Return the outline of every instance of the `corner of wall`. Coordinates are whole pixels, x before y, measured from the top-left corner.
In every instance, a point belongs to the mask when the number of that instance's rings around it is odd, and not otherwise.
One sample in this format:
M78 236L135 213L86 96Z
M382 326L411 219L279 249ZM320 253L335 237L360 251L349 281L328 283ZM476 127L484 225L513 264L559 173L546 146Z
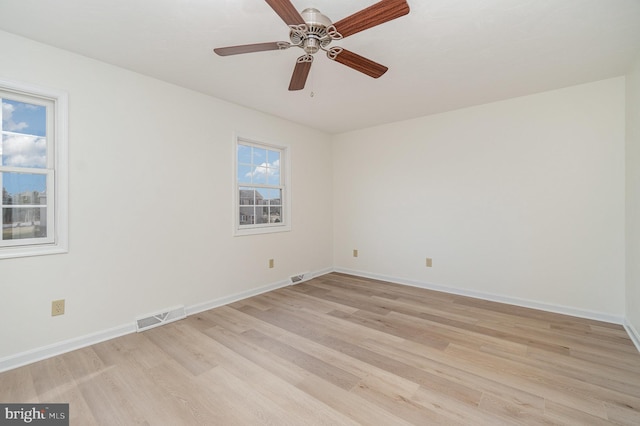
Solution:
M634 344L640 353L640 334L636 328L625 318L624 324L623 325L629 336L631 340Z
M626 116L625 129L626 133L625 156L625 280L625 326L636 346L640 350L640 302L640 167L637 167L640 163L640 51L635 59L634 63L625 78L626 102Z

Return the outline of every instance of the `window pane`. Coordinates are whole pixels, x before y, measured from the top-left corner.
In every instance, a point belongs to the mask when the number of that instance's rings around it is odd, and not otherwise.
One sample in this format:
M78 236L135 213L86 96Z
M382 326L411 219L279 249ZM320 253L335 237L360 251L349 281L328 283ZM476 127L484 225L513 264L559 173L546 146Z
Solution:
M2 217L2 234L3 240L21 239L30 238L41 238L46 237L46 207L35 207L31 208L3 208Z
M39 174L19 173L10 173L4 172L2 175L2 205L42 205L46 204L46 175Z
M281 217L281 207L275 207L271 206L273 207L269 207L269 219L270 223L281 223L282 218Z
M264 203L264 198L263 194L261 194L259 190L254 189L255 197L255 204L258 205L263 205Z
M5 99L2 99L2 130L8 132L19 133L38 136L46 136L46 107L39 105Z
M265 164L259 165L253 170L252 174L253 180L252 178L253 183L262 184L266 184L267 180L266 179L267 171L266 162Z
M239 210L239 221L240 225L251 225L255 223L255 209L252 205L251 207L240 207Z
M237 175L238 182L243 183L251 183L252 173L252 169L250 165L238 165L238 177Z
M269 223L268 218L268 207L257 207L256 210L256 214L255 223L258 224Z
M269 205L280 205L281 203L281 190L279 189L268 189L264 191L265 193L265 199L267 199Z
M255 203L255 190L250 188L240 188L239 193L239 197L240 205L254 205Z
M237 155L238 153L238 162L241 163L250 164L251 162L251 148L250 146L242 145L239 144L237 148L238 150Z
M270 168L267 175L267 184L272 185L280 185L280 176L279 169L276 169Z
M269 169L267 173L267 183L270 185L280 185L280 151L268 151L268 167Z
M3 134L0 146L0 154L2 158L1 164L4 166L40 168L45 168L47 164L47 144L46 137L16 134Z
M268 151L268 162L275 167L280 167L280 152L278 151L270 151L272 150Z
M255 165L259 165L265 162L266 162L266 154L267 150L262 148L253 147L253 150L252 159L251 163Z

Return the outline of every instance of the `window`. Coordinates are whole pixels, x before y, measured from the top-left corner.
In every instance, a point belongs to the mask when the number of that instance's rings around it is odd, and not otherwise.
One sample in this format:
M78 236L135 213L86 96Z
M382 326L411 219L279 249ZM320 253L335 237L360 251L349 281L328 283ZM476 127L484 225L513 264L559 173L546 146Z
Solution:
M290 230L290 225L288 191L288 148L281 146L269 145L237 137L236 143L235 174L235 235L242 235L286 231Z
M0 80L1 123L0 156L0 186L3 192L0 204L2 231L0 235L0 258L67 252L66 221L66 94Z

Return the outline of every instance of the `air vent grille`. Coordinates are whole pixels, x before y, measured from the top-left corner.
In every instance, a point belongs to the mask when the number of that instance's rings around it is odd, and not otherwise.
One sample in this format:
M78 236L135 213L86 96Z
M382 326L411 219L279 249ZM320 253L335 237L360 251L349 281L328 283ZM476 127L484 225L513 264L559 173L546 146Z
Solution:
M180 306L173 308L169 308L160 312L146 315L138 318L136 320L137 331L140 332L175 321L186 318L186 312L184 306Z
M292 284L296 284L306 280L310 279L311 275L310 272L304 272L306 273L301 273L290 277L290 280Z

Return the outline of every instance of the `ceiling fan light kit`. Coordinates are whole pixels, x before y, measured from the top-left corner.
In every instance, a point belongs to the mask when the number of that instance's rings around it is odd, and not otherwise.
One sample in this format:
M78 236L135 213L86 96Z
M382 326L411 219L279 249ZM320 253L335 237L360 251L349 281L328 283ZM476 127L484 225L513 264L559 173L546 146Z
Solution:
M332 41L338 40L408 14L410 10L406 0L382 0L333 24L331 20L317 9L313 8L306 8L300 14L289 0L265 0L271 7L289 27L289 42L280 41L218 48L214 49L215 53L221 56L225 56L273 50L283 50L293 47L300 47L305 53L297 59L289 87L290 91L300 90L304 88L314 58L314 54L322 50L328 58L374 78L382 76L389 68L338 46L329 47Z

